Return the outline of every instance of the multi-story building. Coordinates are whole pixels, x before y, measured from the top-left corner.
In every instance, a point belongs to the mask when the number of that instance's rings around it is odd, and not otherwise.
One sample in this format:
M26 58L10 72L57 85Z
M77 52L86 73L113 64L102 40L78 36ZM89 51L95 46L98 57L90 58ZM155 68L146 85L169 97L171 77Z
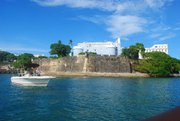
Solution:
M113 55L117 56L121 54L121 49L122 51L121 47L120 42L121 44L120 39L119 37L115 42L108 41L106 42L88 42L78 43L78 45L73 47L73 56L76 56L80 54L78 53L87 52L94 52L98 55Z
M166 44L157 44L153 45L153 46L149 48L145 48L145 52L163 52L167 54L168 54L168 45Z
M163 52L167 54L168 54L168 44L157 44L153 45L153 46L149 48L145 48L145 52L147 53L148 52ZM139 52L139 59L143 59L141 52Z

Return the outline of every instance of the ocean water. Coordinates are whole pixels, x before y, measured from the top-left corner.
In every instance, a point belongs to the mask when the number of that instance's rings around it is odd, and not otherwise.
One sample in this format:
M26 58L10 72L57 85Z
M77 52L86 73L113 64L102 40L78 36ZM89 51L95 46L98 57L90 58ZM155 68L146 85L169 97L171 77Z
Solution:
M94 77L74 78L76 77L68 78L60 78L54 79L49 82L48 87L23 87L12 84L10 80L11 75L0 75L0 121L138 121L155 115L173 108L180 105L180 78L100 78Z

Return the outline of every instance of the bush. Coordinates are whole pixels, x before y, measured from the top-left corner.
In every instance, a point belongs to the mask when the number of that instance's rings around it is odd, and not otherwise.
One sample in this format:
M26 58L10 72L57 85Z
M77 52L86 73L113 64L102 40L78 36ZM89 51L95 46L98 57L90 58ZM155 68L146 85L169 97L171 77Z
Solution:
M168 55L162 52L153 52L149 53L145 53L144 57L146 57L142 60L137 61L140 63L136 64L135 68L136 70L144 73L148 73L151 76L155 77L159 77L170 76L170 74L177 73L180 69L180 61L176 59L172 58Z
M83 52L79 53L79 55L97 55L97 53L95 52Z

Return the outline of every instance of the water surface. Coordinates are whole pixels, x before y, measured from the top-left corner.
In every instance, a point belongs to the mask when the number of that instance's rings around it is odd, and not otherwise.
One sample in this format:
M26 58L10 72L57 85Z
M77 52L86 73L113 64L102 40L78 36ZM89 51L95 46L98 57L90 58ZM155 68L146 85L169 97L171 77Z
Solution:
M0 75L0 121L62 121L79 121L83 120L90 121L130 121L136 121L144 119L175 107L180 105L180 78L96 78L88 78L60 78L49 81L48 87L23 87L11 84L10 79L11 75Z

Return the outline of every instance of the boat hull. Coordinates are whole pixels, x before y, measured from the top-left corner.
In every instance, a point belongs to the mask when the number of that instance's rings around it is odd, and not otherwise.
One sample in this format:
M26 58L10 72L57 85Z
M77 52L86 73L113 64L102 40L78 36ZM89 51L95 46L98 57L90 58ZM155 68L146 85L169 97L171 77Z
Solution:
M50 79L53 79L55 77L47 76L34 76L30 77L11 77L11 81L12 83L24 86L47 86Z

